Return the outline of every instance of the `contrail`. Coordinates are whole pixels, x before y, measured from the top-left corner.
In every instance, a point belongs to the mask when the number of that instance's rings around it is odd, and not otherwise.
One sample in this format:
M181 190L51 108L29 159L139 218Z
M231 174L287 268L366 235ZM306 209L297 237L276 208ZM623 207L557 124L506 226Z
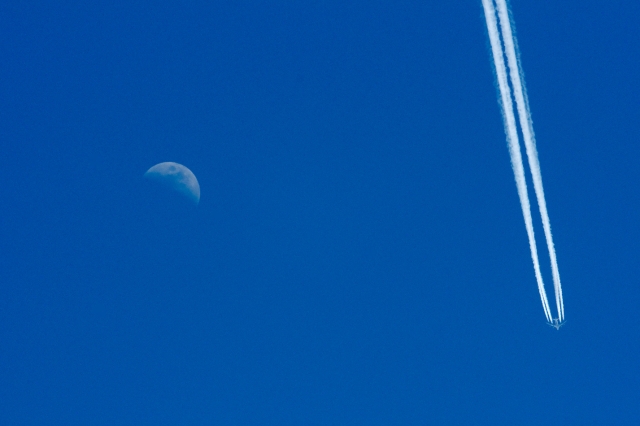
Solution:
M552 318L540 269L535 238L532 218L523 164L510 90L507 79L507 74L496 18L495 11L492 0L482 0L492 51L501 98L501 106L512 166L525 222L535 274L543 307L547 321L552 322Z
M496 0L497 7L510 74L526 151L542 222L550 258L559 322L564 321L564 309L561 285L556 256L551 230L542 181L531 116L527 98L523 72L518 54L516 53L515 38L512 32L511 23L507 6L506 0Z

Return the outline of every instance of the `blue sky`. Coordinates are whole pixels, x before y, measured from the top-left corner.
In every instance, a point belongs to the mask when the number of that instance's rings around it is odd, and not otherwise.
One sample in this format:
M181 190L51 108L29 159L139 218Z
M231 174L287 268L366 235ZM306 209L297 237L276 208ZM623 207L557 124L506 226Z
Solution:
M640 319L638 193L639 169L638 2L512 1L563 286L567 323L559 332L545 325L501 121L481 1L455 2L103 2L4 2L0 7L0 130L2 173L0 220L0 420L1 424L280 424L636 424L640 419L638 368ZM203 196L196 210L150 196L141 177L149 167L166 160L184 164L197 175ZM551 289L548 256L541 250L543 273Z

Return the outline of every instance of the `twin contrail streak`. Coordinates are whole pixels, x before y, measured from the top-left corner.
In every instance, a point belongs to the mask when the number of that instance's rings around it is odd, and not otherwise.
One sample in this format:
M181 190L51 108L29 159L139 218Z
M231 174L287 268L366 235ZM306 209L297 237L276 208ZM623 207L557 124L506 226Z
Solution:
M546 204L532 123L520 61L516 49L516 42L512 30L506 0L495 0L502 34L503 50L493 0L482 0L500 94L500 98L508 145L513 169L528 236L535 274L543 307L547 321L558 327L564 320L564 308L556 255L551 232L551 228ZM513 90L533 184L539 208L550 258L558 316L554 320L551 314L540 270L532 218L523 163L509 83L509 76ZM510 71L508 74L504 59L505 53Z

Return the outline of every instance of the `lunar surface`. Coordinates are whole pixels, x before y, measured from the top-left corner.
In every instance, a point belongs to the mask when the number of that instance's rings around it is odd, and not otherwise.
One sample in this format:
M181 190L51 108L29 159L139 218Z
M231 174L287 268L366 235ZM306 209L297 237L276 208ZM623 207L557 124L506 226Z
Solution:
M144 174L144 178L177 193L181 194L196 205L200 202L200 187L195 175L186 167L180 164L172 162L163 162L152 167Z

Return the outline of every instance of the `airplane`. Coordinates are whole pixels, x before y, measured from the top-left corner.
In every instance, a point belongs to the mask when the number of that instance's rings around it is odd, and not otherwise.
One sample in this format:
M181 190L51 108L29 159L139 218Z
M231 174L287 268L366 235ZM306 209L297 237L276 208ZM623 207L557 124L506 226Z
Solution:
M565 321L560 322L560 320L558 319L552 319L552 322L551 322L547 324L553 327L557 329L555 330L559 330L559 329L563 324L564 326Z

